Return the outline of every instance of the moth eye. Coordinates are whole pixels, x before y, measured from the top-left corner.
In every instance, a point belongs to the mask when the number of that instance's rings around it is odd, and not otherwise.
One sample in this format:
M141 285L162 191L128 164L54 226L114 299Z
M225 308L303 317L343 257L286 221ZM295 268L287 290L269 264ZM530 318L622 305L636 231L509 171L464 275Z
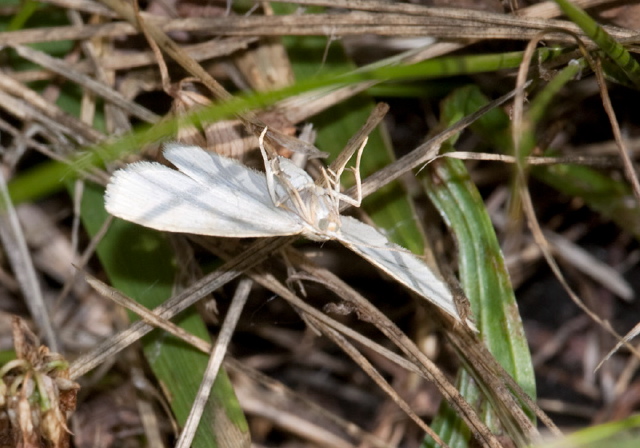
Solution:
M338 231L340 227L340 225L338 221L332 219L324 218L323 218L318 221L318 228L323 232L329 232L334 233Z

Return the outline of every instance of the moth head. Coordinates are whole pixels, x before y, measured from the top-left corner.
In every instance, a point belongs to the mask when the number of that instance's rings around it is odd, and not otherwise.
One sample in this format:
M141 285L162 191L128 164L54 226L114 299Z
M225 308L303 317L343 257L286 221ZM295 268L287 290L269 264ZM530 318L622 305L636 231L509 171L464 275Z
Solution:
M320 239L324 240L328 240L335 239L340 230L341 225L339 215L332 216L331 213L329 216L322 218L317 221L316 234Z
M318 225L319 229L323 232L332 233L339 231L340 227L340 223L338 220L330 218L324 218L319 220Z
M337 239L340 232L341 224L339 214L330 214L326 216L307 223L306 229L301 232L305 237L314 241L322 242Z

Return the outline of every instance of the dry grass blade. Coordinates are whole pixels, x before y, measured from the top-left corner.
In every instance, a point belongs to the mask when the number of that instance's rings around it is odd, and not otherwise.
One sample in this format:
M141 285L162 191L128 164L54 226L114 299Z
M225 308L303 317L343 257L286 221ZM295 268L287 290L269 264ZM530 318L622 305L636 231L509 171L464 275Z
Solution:
M638 323L614 346L598 364L596 367L596 370L600 368L603 364L610 359L612 355L616 353L624 344L628 345L631 340L637 336L640 332L640 323Z
M500 106L508 101L518 93L522 93L529 83L527 83L521 87L508 93L484 106L475 112L459 120L453 125L429 139L429 140L420 145L408 154L370 176L362 183L362 195L365 197L393 181L397 179L405 173L426 163L435 157L443 143L463 130L471 124L491 110ZM355 191L355 187L345 193L352 196ZM344 202L342 204L342 211L350 206Z
M141 317L142 319L155 327L160 328L176 336L205 353L210 353L212 349L212 345L206 341L191 334L167 320L157 315L135 301L115 289L110 287L88 273L84 273L85 278L90 285L100 294L121 306L132 311Z
M76 140L79 145L90 145L102 140L103 136L96 130L47 101L35 92L14 80L8 75L0 73L0 86L4 101L0 102L0 106L9 112L19 117L40 122L50 130L67 136ZM23 102L12 101L10 95Z
M21 289L24 300L33 318L42 332L47 345L54 351L58 351L59 344L57 336L50 318L50 313L45 303L36 272L16 211L9 196L4 176L0 173L0 237L5 251Z
M632 287L619 272L607 265L563 235L548 230L544 230L545 235L548 240L553 251L557 256L565 260L574 268L587 275L602 285L622 299L626 301L632 301L634 297L634 293ZM529 260L537 259L542 255L540 249L535 245L527 251ZM507 226L503 219L498 218L495 221L498 228L503 229ZM520 256L525 257L521 252ZM517 259L512 262L517 263ZM525 240L529 243L530 239Z
M17 45L12 46L20 56L75 82L86 89L105 99L107 101L121 108L132 115L148 123L157 123L161 118L147 109L125 98L121 94L110 87L86 75L74 71L64 62L47 55L46 53L35 50L25 46Z
M622 160L625 174L632 187L636 200L640 202L640 182L638 178L636 167L630 157L625 139L623 139L618 121L610 99L608 90L602 69L602 65L599 59L595 61L594 72L600 88L600 92L604 107L609 119L613 133L614 139L618 146L621 160Z
M545 230L544 234L556 255L560 257L569 263L574 267L604 286L623 300L631 302L634 298L634 292L631 286L618 271L595 257L582 248L559 235Z
M186 423L176 444L176 448L186 448L191 446L206 403L209 398L210 393L223 361L230 341L252 287L252 281L249 279L243 279L239 283L230 308L226 315L218 337L211 352L209 361L197 395Z
M183 46L182 49L187 55L197 61L200 61L228 56L248 48L252 44L258 41L258 38L252 37L233 37L221 39L217 37L208 41L196 44ZM106 69L115 70L119 70L129 68L135 68L155 64L156 60L152 52L143 52L131 54L124 52L116 52L103 58L102 63Z
M59 6L67 9L95 14L106 17L116 18L116 15L112 11L96 2L92 0L44 0L41 2Z
M541 421L555 436L560 437L562 433L548 416L522 389L508 373L501 366L483 344L480 344L468 334L457 332L448 334L448 337L457 349L469 370L477 372L481 387L486 388L486 396L493 400L492 404L502 418L507 428L511 425L516 425L510 428L516 434L524 435L536 440L540 439L540 434L528 417L522 410L522 406L533 412ZM508 386L509 392L504 390L504 385ZM492 399L494 395L498 400Z
M425 48L417 49L404 56L406 62L416 62L421 60L433 58L454 52L477 41L472 41L465 44L449 42L438 42ZM526 17L548 19L562 15L562 12L555 2L547 1L528 6L518 10L514 13L521 17ZM575 3L583 8L595 6L609 1L607 0L580 0L573 3Z
M283 384L231 358L229 358L224 366L236 375L244 377L277 395L279 397L284 397L286 402L291 403L300 403L312 410L317 415L318 419L327 420L336 425L344 431L344 433L360 441L361 444L367 444L376 448L390 448L394 446L369 433L363 430L353 423L344 420L332 413L320 408L316 402L308 399L296 393ZM250 401L243 397L244 392L244 388L239 388L238 392L243 405L247 407L249 411L253 410L257 413L261 413L258 407L262 404L257 402L256 406L246 403ZM315 440L316 444L323 444L326 439ZM264 414L264 409L262 406L262 411Z
M610 157L586 156L573 156L555 157L533 156L528 156L524 158L525 164L534 166L539 165L566 164L588 165L598 167L617 167L621 165L617 160ZM517 159L513 156L504 154L499 154L461 151L454 151L439 156L435 159L442 157L456 158L462 160L472 160L495 161L512 164L517 163Z
M355 153L361 146L363 141L367 138L380 123L390 108L386 103L379 103L374 108L366 122L356 134L355 133L346 145L344 149L334 160L331 164L330 169L335 172L339 171L345 166Z
M314 17L310 15L299 16L228 17L221 19L205 19L153 20L164 31L196 31L215 32L230 35L246 36L250 39L257 34L264 35L326 35L329 28L332 33L340 35L354 34L358 35L374 33L381 35L414 35L427 34L438 38L497 39L532 39L540 29L555 27L582 34L573 23L533 18L541 13L538 8L529 14L524 13L514 16L469 10L445 8L426 8L415 5L392 5L375 2L296 2L307 4L320 4L372 11L385 12L380 14L356 13ZM134 34L136 29L124 23L109 23L101 25L90 25L82 27L61 27L51 30L28 30L0 33L0 45L19 44L47 41L54 39L85 39L93 37L113 37ZM439 44L435 48L426 50L433 57L459 48L461 44ZM621 39L633 39L633 34L617 28L606 28L615 37ZM188 53L202 60L194 47ZM565 41L569 38L558 33L554 38ZM544 11L545 18L558 13ZM452 27L452 21L459 21L458 25Z
M213 34L229 36L239 36L326 35L332 33L339 35L356 35L371 34L401 36L412 36L426 34L439 38L484 39L531 39L542 29L556 28L584 35L579 27L570 22L556 20L514 16L453 8L428 8L415 5L403 5L414 10L396 13L389 11L380 14L364 12L325 15L321 14L242 17L169 19L159 18L145 14L150 25L163 32L180 31L203 31ZM46 32L39 30L20 31L0 33L0 45L29 43L57 39L84 39L92 37L111 37L134 34L135 30L123 23L111 23L103 25L91 25L81 28L60 27ZM612 36L621 39L634 37L633 32L614 27L604 27ZM128 12L108 0L102 1L132 24ZM554 40L569 41L569 37L553 33ZM339 6L334 2L308 2L312 3Z
M560 268L555 260L550 246L537 220L531 199L525 187L521 192L522 202L529 226L536 242L540 248L547 263L564 289L578 307L588 315L592 320L600 325L604 330L608 332L620 341L624 339L611 327L610 323L600 317L587 307L566 280ZM632 351L634 355L640 358L640 352L634 347L627 343L625 343L628 349Z
M320 269L307 259L292 251L288 251L288 258L300 268L312 275L333 291L338 292L340 296L356 309L359 316L372 324L386 335L410 359L414 359L427 379L433 381L452 407L457 411L473 431L474 437L484 444L491 447L497 447L501 446L496 438L479 418L473 409L464 399L456 388L449 382L445 376L425 354L415 346L414 342L409 338L391 321L368 301L336 276L324 269Z
M83 269L89 261L89 260L95 253L97 246L108 231L113 221L113 218L107 219L102 227L87 246L82 254L79 256L74 265L76 269ZM78 276L75 273L69 277L65 283L56 301L58 303L63 300L70 291ZM75 214L79 216L79 213Z

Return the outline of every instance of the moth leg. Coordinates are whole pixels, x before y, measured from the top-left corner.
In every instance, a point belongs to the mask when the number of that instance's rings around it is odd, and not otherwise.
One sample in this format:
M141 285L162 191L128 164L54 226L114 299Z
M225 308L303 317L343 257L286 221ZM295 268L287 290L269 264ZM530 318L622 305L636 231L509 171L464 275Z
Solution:
M297 214L301 215L306 221L309 221L310 213L309 209L305 203L300 193L291 183L285 176L279 176L278 179L287 191L288 197L282 201L277 201L275 205L280 206L286 202L286 200L291 200Z
M324 193L330 197L336 210L340 209L339 208L339 203L342 197L347 197L340 193L340 186L339 181L334 172L330 168L326 168L322 167L321 170L324 182L327 186L326 189L322 187L317 187L322 189Z
M329 172L334 179L339 179L346 168L347 163L349 162L350 158L346 160L345 160L343 164L341 166L335 167L335 171L328 168Z
M354 173L355 178L356 192L356 197L355 202L358 204L353 204L357 207L361 206L362 198L362 186L360 168L361 164L361 160L364 149L368 141L368 136L363 141L360 147L357 152L356 157L356 166L349 169Z
M285 173L280 167L278 159L268 160L263 146L261 146L261 151L265 160L266 177L270 195L275 206L284 208L294 212L304 218L308 223L311 215L309 208L302 197L299 190L295 188ZM275 185L276 180L284 190L286 194L279 199L276 194ZM295 210L293 210L285 204L288 200ZM307 189L303 187L302 190Z
M340 166L334 167L335 171L330 170L330 171L335 178L338 179L341 177L346 168L346 166L353 155L353 152L351 156L351 157L343 162ZM368 141L368 136L363 139L363 140L362 144L360 146L357 151L359 155L357 156L358 160L363 150L366 145ZM357 165L359 165L359 162L357 162Z
M292 289L291 287L292 283L297 285L303 297L307 297L306 289L305 289L301 279L299 278L295 278L298 273L294 265L290 260L287 254L286 250L281 250L280 253L282 257L286 267L287 276L286 285Z
M328 169L322 168L322 173L325 181L328 186L325 190L329 196L336 200L336 207L339 206L339 201L342 201L359 208L361 200L355 199L340 192L340 184L338 180L334 179L335 173Z
M274 205L278 206L278 201L276 195L274 180L275 175L273 169L271 161L268 157L266 151L264 144L264 138L269 128L265 126L259 137L259 146L262 157L264 162L265 168L265 174L267 185L268 191Z
M363 142L357 151L356 160L356 166L348 169L354 173L355 178L356 194L356 198L353 198L340 192L340 184L339 180L342 173L345 169L345 166L341 167L336 174L329 169L328 172L323 169L323 173L325 180L329 186L329 190L332 196L338 200L349 204L356 207L360 207L362 200L362 185L360 172L361 160L364 148L367 145L368 137L363 140Z
M355 207L359 207L361 203L361 201L357 199L355 199L350 196L340 193L332 192L331 195L341 201L349 204Z

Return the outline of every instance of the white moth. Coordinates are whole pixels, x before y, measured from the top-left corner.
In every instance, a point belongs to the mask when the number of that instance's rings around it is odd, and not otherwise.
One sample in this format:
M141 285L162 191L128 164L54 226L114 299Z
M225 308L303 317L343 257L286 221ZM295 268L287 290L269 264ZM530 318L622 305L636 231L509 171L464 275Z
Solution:
M265 164L265 174L246 167L235 160L206 151L199 147L170 143L165 146L164 155L178 170L153 162L137 162L115 172L106 190L105 203L108 212L120 218L157 230L224 237L267 237L299 234L316 241L337 240L416 293L432 302L457 320L461 321L449 289L423 261L407 250L391 242L376 229L354 218L339 214L339 202L344 201L356 206L360 205L361 195L354 199L341 193L339 181L344 166L335 172L323 171L327 188L316 185L308 173L284 157L268 158L261 143L261 149ZM360 183L358 171L364 143L357 154L355 173L358 187Z

